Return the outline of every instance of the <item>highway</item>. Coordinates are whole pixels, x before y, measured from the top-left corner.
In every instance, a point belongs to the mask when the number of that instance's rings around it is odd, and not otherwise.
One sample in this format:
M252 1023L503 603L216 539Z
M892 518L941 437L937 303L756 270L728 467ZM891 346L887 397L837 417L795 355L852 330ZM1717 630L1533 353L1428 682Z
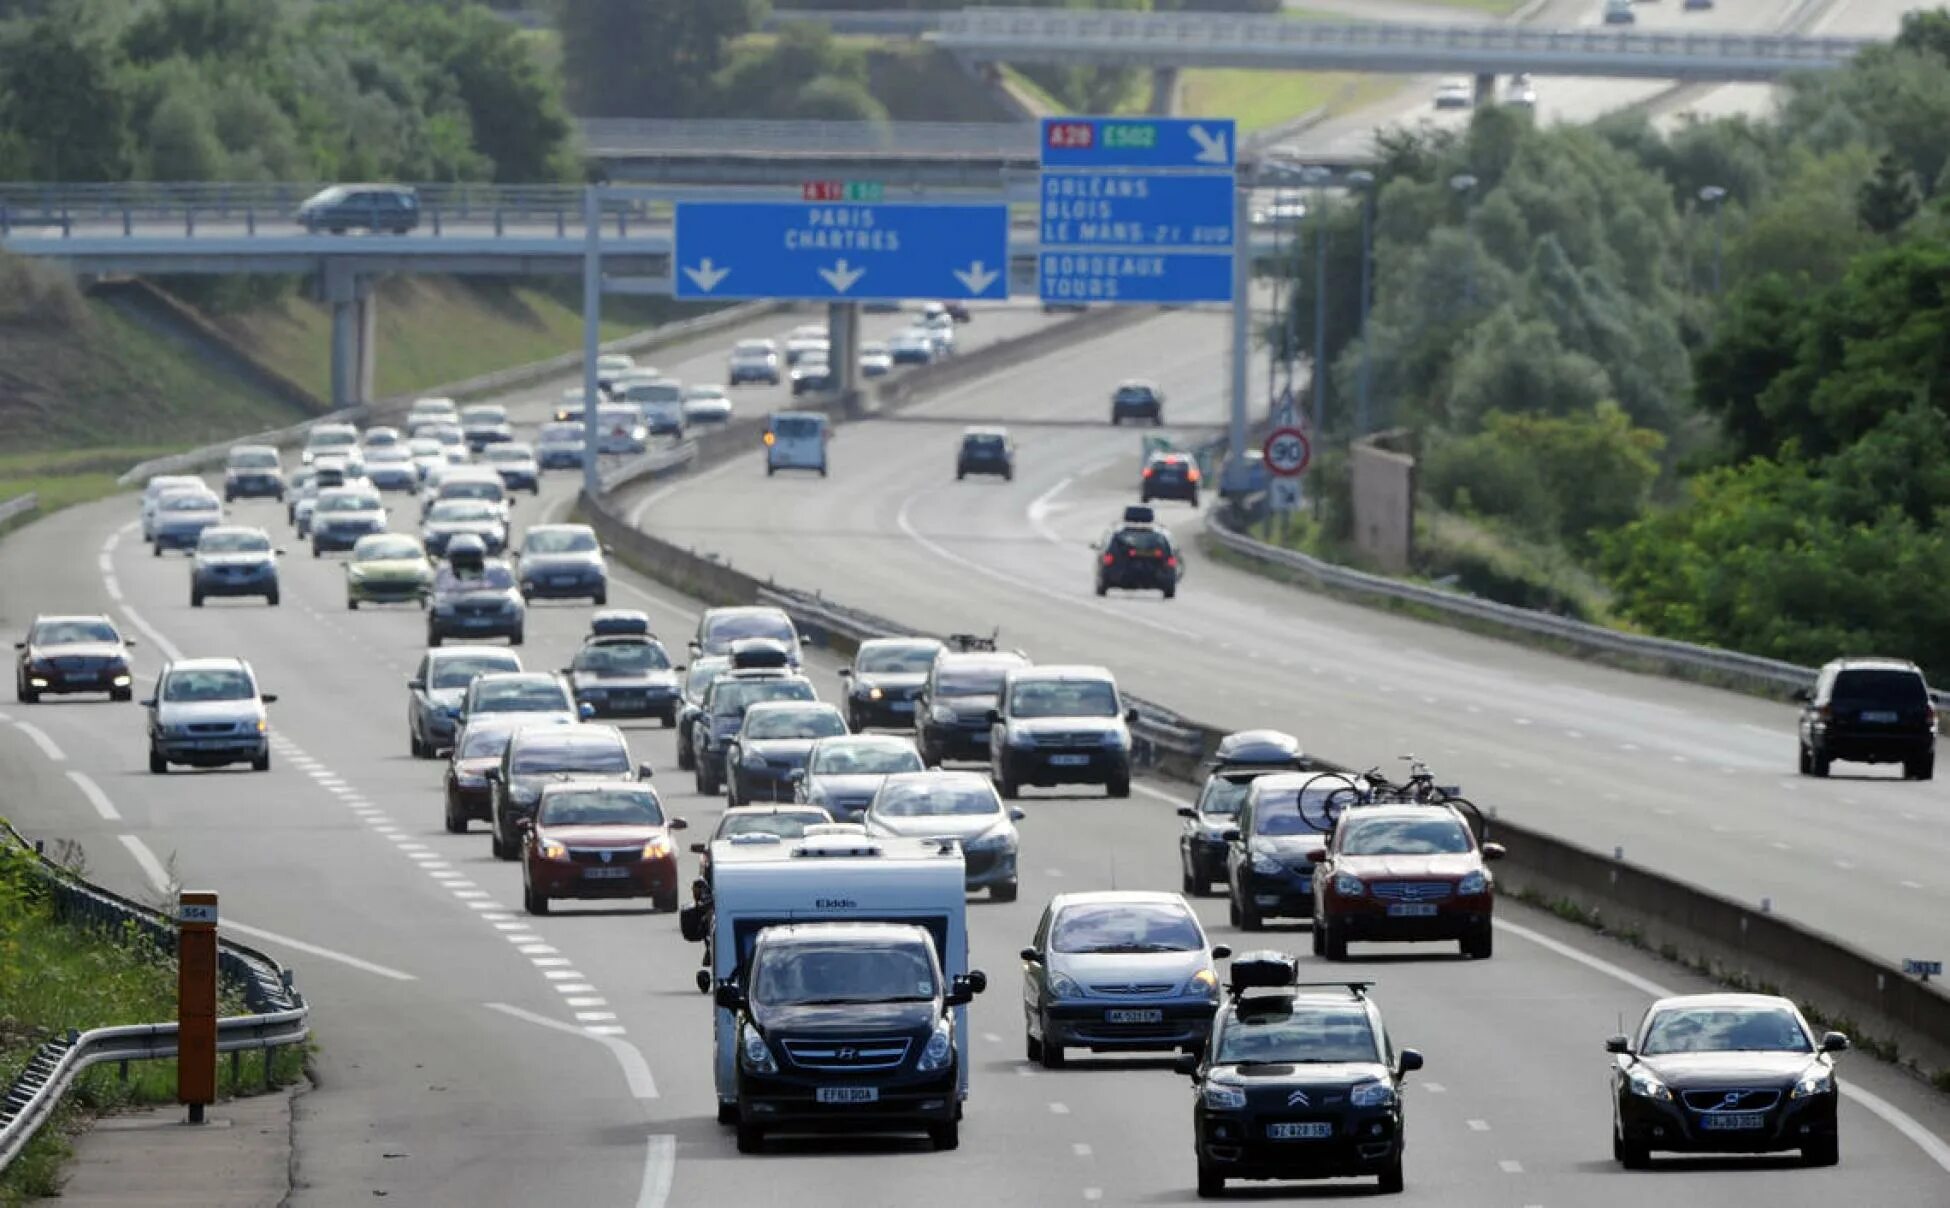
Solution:
M563 1202L649 1206L763 1201L785 1185L806 1205L856 1205L864 1184L886 1189L882 1203L1190 1203L1189 1094L1161 1062L1103 1060L1045 1073L1022 1060L1016 957L1048 895L1064 888L1176 886L1174 785L1147 785L1129 802L1030 795L1020 902L970 905L974 960L995 980L973 1012L978 1062L960 1151L875 1141L781 1142L765 1157L740 1157L712 1117L706 1001L690 984L698 953L677 939L675 920L628 909L567 908L537 920L518 913L518 869L489 859L485 835L448 836L439 824L439 765L407 757L403 681L422 647L418 610L344 609L339 567L290 549L282 608L239 602L188 608L185 561L154 557L132 537L133 501L128 495L59 513L0 542L0 618L15 633L37 609L111 611L139 637L142 672L172 652L244 654L275 693L272 772L146 773L139 709L77 700L4 708L0 753L11 813L30 836L79 842L94 878L147 897L164 881L220 890L226 924L294 964L317 1013L320 1085L298 1102L295 1204ZM1407 1203L1459 1208L1702 1202L1732 1195L1767 1204L1825 1206L1842 1197L1925 1208L1950 1194L1950 1149L1927 1150L1887 1124L1893 1116L1928 1139L1950 1136L1950 1110L1902 1076L1861 1057L1848 1059L1842 1166L1806 1171L1789 1162L1669 1162L1661 1173L1626 1175L1609 1161L1601 1040L1660 990L1701 988L1696 979L1509 903L1495 960L1465 964L1443 951L1364 954L1344 974L1372 979L1399 1041L1425 1050L1429 1068L1411 1079ZM1022 425L1023 467L1015 485L950 481L951 426L895 421L842 428L832 478L765 477L750 458L651 496L646 521L670 537L704 537L750 570L775 560L806 582L934 629L994 623L1041 658L1106 656L1133 687L1195 712L1229 657L1197 639L1211 609L1252 610L1255 596L1220 605L1220 571L1201 562L1177 603L1087 597L1076 538L1125 498L1137 433ZM1174 421L1211 417L1213 318L1173 314L1065 358L929 403L923 415L1099 421L1105 373L1154 371L1171 391ZM1296 706L1260 672L1217 719L1290 726L1325 751L1340 746L1325 703ZM719 805L692 797L665 731L631 725L633 748L657 766L671 810L707 831ZM523 657L539 668L564 663L587 622L583 605L539 605ZM641 604L679 651L697 606L622 574L611 602ZM651 358L685 379L715 381L734 338L782 332L790 317ZM1304 932L1234 935L1209 900L1200 907L1216 942L1307 950ZM964 333L969 340L1047 322L1032 311L984 311ZM560 514L573 476L557 473L517 522ZM1306 634L1319 604L1279 592L1278 625ZM234 513L286 534L277 505L251 501ZM531 421L561 388L551 384L512 399ZM1360 613L1374 631L1339 657L1357 657L1389 636L1388 621ZM834 661L811 659L820 691L838 696ZM778 401L762 389L737 394L746 413ZM901 530L907 525L956 557L945 559ZM1036 589L997 583L996 566Z

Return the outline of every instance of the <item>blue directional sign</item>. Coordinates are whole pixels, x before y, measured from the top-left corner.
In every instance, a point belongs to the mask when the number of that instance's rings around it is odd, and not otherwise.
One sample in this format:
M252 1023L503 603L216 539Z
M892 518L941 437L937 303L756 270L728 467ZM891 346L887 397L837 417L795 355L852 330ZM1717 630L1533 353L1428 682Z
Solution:
M1049 172L1041 174L1041 244L1048 246L1140 246L1227 251L1233 244L1234 184L1231 175L1169 175L1102 172Z
M1006 204L865 204L838 202L679 202L676 206L673 258L674 295L681 299L899 300L908 298L999 299L1007 298L1009 214Z
M1063 167L1096 168L1116 167L1154 169L1175 168L1231 169L1235 166L1236 136L1234 119L1071 117L1047 117L1042 120L1041 164L1046 168Z
M1232 296L1232 257L1227 254L1108 250L1044 250L1038 256L1039 295L1043 301L1122 303L1183 303L1229 300Z

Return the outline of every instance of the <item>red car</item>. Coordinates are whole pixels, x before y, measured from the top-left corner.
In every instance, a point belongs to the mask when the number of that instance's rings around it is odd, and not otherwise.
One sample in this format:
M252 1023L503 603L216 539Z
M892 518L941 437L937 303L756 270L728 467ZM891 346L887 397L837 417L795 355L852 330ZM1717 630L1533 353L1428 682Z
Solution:
M1480 960L1491 957L1494 881L1486 863L1506 853L1500 844L1479 842L1461 812L1447 804L1388 803L1352 806L1339 818L1325 848L1308 854L1317 866L1313 879L1315 902L1313 941L1315 953L1331 960L1345 960L1349 940L1420 941L1459 940L1463 954Z
M515 730L532 722L532 715L512 713L485 714L464 726L456 738L450 756L445 782L445 827L451 833L467 833L470 820L492 820L492 786L486 778L487 771L498 766Z
M677 910L679 867L670 831L687 828L684 818L667 818L656 791L646 783L622 781L612 783L583 781L545 786L532 819L520 818L525 909L532 914L547 914L552 899L651 898L657 911Z

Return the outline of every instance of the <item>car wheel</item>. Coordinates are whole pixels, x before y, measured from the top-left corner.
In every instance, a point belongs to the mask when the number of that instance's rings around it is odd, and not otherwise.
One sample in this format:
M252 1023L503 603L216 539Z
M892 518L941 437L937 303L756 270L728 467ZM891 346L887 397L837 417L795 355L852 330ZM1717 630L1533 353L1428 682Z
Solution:
M1312 952L1316 956L1324 956L1325 951L1324 944L1324 926L1316 916L1310 927Z
M1347 960L1347 941L1341 930L1325 920L1318 920L1315 925L1321 935L1321 954L1326 960L1338 962Z
M1933 779L1934 754L1915 760L1904 762L1904 774L1906 779L1922 781L1928 781Z
M159 541L152 544L152 556L160 558L162 552L162 547Z
M312 554L315 559L322 557L322 547L318 541L314 540L311 544Z
M1812 775L1818 778L1825 778L1829 776L1832 760L1825 752L1816 751L1811 753L1811 763L1810 770Z
M347 606L348 610L357 610L359 606L359 602L355 597L347 596Z
M1052 1042L1049 1038L1049 1029L1045 1026L1040 1058L1043 1068L1052 1070L1064 1068L1066 1064L1066 1052L1063 1045Z
M1042 1056L1042 1042L1025 1028L1025 1053L1028 1061L1040 1063Z
M1106 783L1107 796L1117 799L1126 799L1130 797L1131 789L1129 776L1115 778Z
M659 722L662 728L669 729L674 729L676 725L676 714L674 710L667 710L659 715Z
M1190 506L1194 509L1198 508L1199 504L1199 497L1195 490L1189 497L1188 501Z
M1644 1143L1621 1138L1617 1144L1621 1163L1627 1170L1642 1170L1649 1169L1651 1165L1650 1147Z
M1164 599L1169 600L1175 598L1176 591L1175 584L1166 586L1162 590L1162 595Z
M736 1144L738 1152L744 1154L754 1154L762 1151L764 1142L764 1132L759 1126L740 1122L736 1128Z
M1405 1187L1401 1154L1399 1148L1387 1165L1383 1166L1378 1175L1378 1190L1384 1194L1397 1194L1402 1192Z
M519 840L503 839L497 831L495 836L496 852L497 857L504 861L512 861L518 858L520 851Z
M168 763L158 750L151 746L149 753L149 771L153 774L164 774L168 772Z
M536 892L532 887L525 884L523 891L523 901L526 912L532 915L548 915L550 906L548 896Z
M254 757L251 761L251 769L255 772L269 772L271 765L271 756L268 749L262 754Z
M928 1134L936 1152L957 1150L959 1146L959 1121L952 1120L942 1123L929 1125Z
M1812 774L1812 759L1809 749L1805 743L1798 743L1798 771L1800 775L1806 776Z
M457 800L450 791L446 797L443 821L447 832L453 834L466 834L469 828L467 816L460 809Z
M732 1125L738 1122L739 1114L736 1105L719 1102L717 1106L716 1122L722 1125Z
M1020 885L1015 881L1011 881L1005 884L997 884L991 888L991 894L992 900L1003 903L1017 901Z
M1470 959L1482 960L1490 959L1493 954L1493 930L1490 923L1485 922L1461 942L1461 952Z
M1242 928L1242 913L1237 896L1233 893L1228 893L1228 923L1235 928Z
M1264 929L1264 918L1252 906L1241 904L1238 909L1238 921L1237 925L1242 931L1256 932Z
M1802 1161L1805 1166L1833 1166L1839 1163L1839 1137L1830 1136L1818 1140L1802 1148Z
M109 694L109 697L112 702L128 702L132 700L132 690L128 689L112 689Z
M1197 1169L1197 1194L1199 1198L1216 1198L1224 1195L1226 1179L1210 1169L1202 1162Z
M729 807L737 807L746 803L746 795L742 792L742 788L736 771L732 770L728 762L727 770L723 778L724 789Z
M1107 596L1108 585L1100 576L1095 583L1095 594L1100 597Z
M675 913L679 908L679 896L674 889L666 893L654 895L652 899L653 908L660 913Z
M1111 417L1111 422L1113 426L1121 426L1121 418L1118 413L1114 412Z
M607 596L606 589L596 592L592 597L592 605L599 608L607 606Z
M1163 423L1162 412L1154 414L1152 418L1152 426L1157 427L1161 427Z
M437 648L441 646L443 640L442 636L437 630L429 629L427 637L427 646Z
M1200 883L1194 878L1189 861L1181 857L1181 892L1188 896L1197 896L1201 893Z
M204 603L204 598L201 592L192 591L190 598L190 603L193 608L202 608Z
M963 481L966 476L965 471L958 468L956 474L956 481Z
M677 749L677 765L679 770L694 770L694 759L689 745L680 738Z
M1020 784L1003 770L998 772L992 777L999 795L1006 800L1013 800L1018 798L1020 790Z
M274 590L266 595L266 600L267 606L274 607L279 606L281 597L279 592Z
M769 463L768 462L766 469L767 476L773 476L775 473L776 467Z
M525 636L524 627L518 627L513 632L509 640L511 646L520 646L524 644Z

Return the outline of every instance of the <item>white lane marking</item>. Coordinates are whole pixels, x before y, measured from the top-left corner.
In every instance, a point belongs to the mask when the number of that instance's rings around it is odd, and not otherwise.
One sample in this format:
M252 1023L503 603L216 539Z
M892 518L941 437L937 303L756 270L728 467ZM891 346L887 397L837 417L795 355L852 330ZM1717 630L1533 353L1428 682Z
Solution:
M102 818L109 821L120 821L121 816L103 790L86 773L76 770L70 770L67 774L69 778L90 802Z
M1427 1092L1433 1094L1440 1094L1445 1093L1447 1088L1444 1084L1437 1082L1426 1082L1422 1084Z
M48 734L39 727L29 722L16 720L13 726L31 740L51 762L66 762L66 755Z
M1063 1115L1071 1114L1068 1106L1061 1102L1049 1102L1048 1109L1052 1114Z
M477 889L470 883L464 887L457 885L454 889L454 897L465 900L479 900L491 898L490 892Z
M675 1137L666 1133L648 1137L643 1177L636 1208L665 1208L674 1183Z
M170 887L170 879L162 863L148 847L135 835L124 835L117 836L157 892L167 892Z
M121 610L135 628L150 640L160 652L173 661L183 659L181 651L134 609L122 604Z
M1902 888L1913 890L1919 890L1923 888L1921 884L1917 882L1909 880L1904 880L1899 883Z
M405 981L417 980L415 975L277 933L225 919L220 924L221 928L344 964L350 967L392 980Z
M574 1008L584 1008L603 1007L608 1005L607 1000L599 996L581 996L577 997L564 998L565 1005Z
M1480 1132L1486 1132L1490 1130L1490 1125L1486 1120L1478 1119L1469 1119L1465 1121L1467 1126L1471 1131Z
M608 1048L621 1067L632 1096L639 1100L657 1099L659 1092L649 1067L639 1050L632 1044L592 1030L568 1024L509 1004L486 1003L488 1009L569 1035L592 1039Z
M586 976L579 972L561 969L549 969L544 971L543 976L551 981L562 980L582 981ZM550 964L557 965L564 965L572 963L566 959L552 958L544 958L534 961L538 965Z
M587 983L558 983L551 987L564 995L593 992L594 986Z
M700 473L680 475L675 481L646 495L630 513L629 522L633 528L641 528L643 515L653 506L681 489L722 476L734 470L743 468L742 459L735 459L722 465Z
M596 1011L587 1011L579 1010L574 1012L574 1017L579 1021L586 1023L605 1023L617 1021L617 1016L614 1012Z
M1091 1146L1087 1143L1078 1142L1072 1144L1072 1150L1074 1155L1080 1158L1086 1158L1092 1156L1093 1151Z
M111 573L103 576L104 587L108 595L119 603L123 600L123 595L117 578Z
M1503 1159L1498 1162L1499 1168L1506 1174L1523 1174L1523 1167L1520 1161L1512 1159Z
M998 1034L990 1032L984 1032L981 1037L985 1042L997 1044L1002 1043L1002 1037Z
M1048 526L1045 518L1051 509L1051 501L1073 482L1075 475L1060 480L1048 490L1031 501L1026 510L1027 520L1040 536L1053 544L1062 544L1063 540L1060 534Z
M1093 1187L1088 1187L1083 1190L1083 1198L1085 1201L1094 1202L1100 1201L1103 1197L1103 1192L1101 1188Z
M580 1029L586 1034L594 1038L617 1037L625 1034L626 1029L619 1025L601 1024L593 1024Z

